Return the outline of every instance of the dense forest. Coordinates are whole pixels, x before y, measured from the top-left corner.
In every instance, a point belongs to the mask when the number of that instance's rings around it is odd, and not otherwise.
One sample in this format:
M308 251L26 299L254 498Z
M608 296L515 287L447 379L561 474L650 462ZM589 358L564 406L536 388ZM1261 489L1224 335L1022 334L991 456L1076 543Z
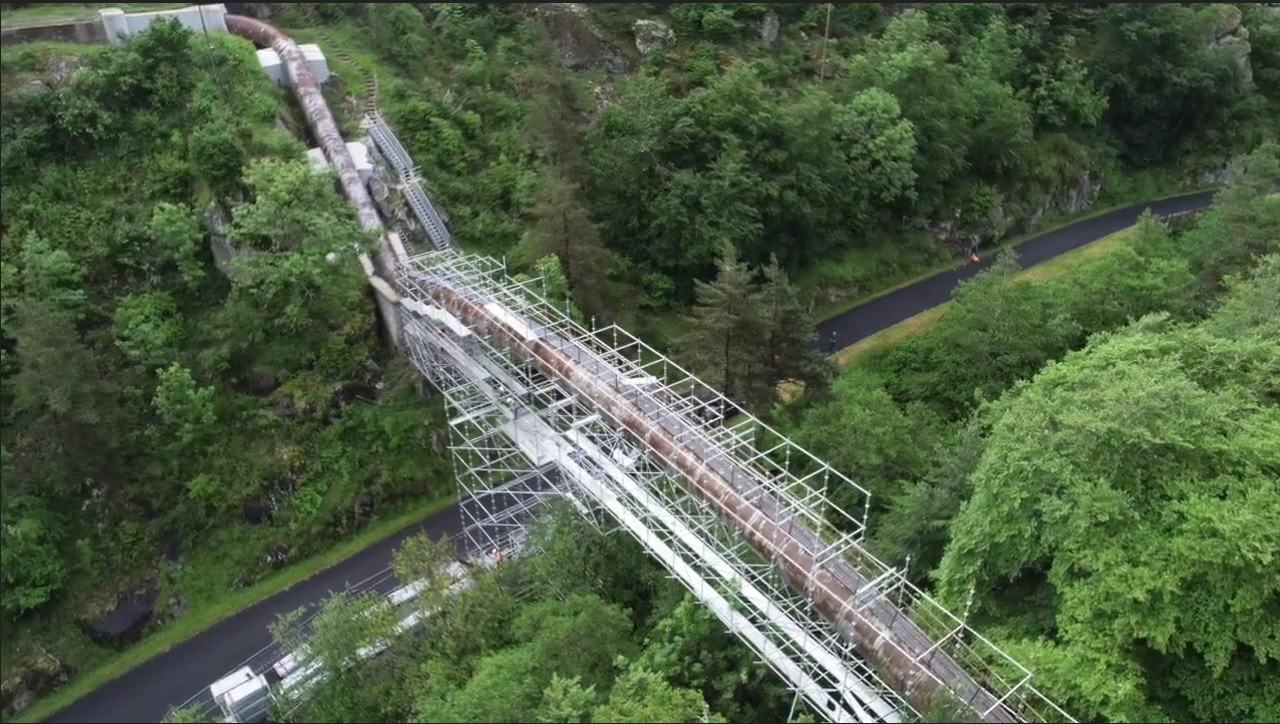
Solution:
M872 549L909 571L957 611L974 590L973 622L1034 672L1041 688L1081 721L1273 721L1280 713L1276 556L1280 543L1280 266L1280 200L1270 188L1280 170L1280 149L1273 145L1240 163L1238 180L1222 192L1216 210L1176 229L1147 216L1120 247L1047 284L1020 277L1012 255L961 288L937 327L843 370L826 400L796 404L784 413L799 440L872 488L881 502L872 519ZM403 547L394 566L401 578L432 581L416 606L426 613L456 595L421 634L402 638L374 661L350 666L351 651L387 635L406 610L362 616L381 597L357 594L334 597L306 622L288 617L274 632L282 646L295 651L302 643L335 674L306 698L280 700L273 721L551 722L794 721L791 692L631 540L566 509L546 517L531 538L532 555L480 576L474 588L452 595L431 571L457 553L421 537ZM925 713L925 721L968 721L945 711ZM179 711L172 721L204 721L193 712Z
M359 265L330 263L325 256L371 243L328 178L311 172L302 145L274 125L286 95L273 89L247 43L226 36L199 43L180 26L162 26L122 48L86 53L80 60L20 47L4 55L3 170L3 589L5 678L46 669L48 659L89 667L120 645L118 625L100 621L119 596L158 601L150 626L160 627L189 607L208 605L283 565L324 549L375 519L452 493L451 471L432 441L438 410L419 398L403 364L382 350ZM205 213L216 204L232 218Z
M631 290L648 319L692 301L695 280L710 278L723 243L733 243L748 264L764 265L775 255L789 273L805 280L820 306L858 298L950 258L959 249L1090 207L1096 200L1144 200L1169 189L1150 179L1171 177L1194 184L1219 177L1225 158L1277 133L1280 55L1276 15L1260 4L929 4L923 7L865 4L797 5L701 4L442 4L425 16L406 5L258 5L284 25L363 21L381 63L379 103L420 164L463 245L498 255L519 247L539 218L592 219L598 231L562 245ZM599 300L603 280L573 279L580 294ZM383 80L396 71L421 80L406 84Z
M1280 711L1275 610L1280 509L1280 333L1280 255L1280 204L1268 191L1280 164L1274 146L1240 164L1241 179L1222 192L1217 210L1180 229L1146 218L1118 249L1049 284L1021 279L1011 255L959 291L953 308L932 331L843 372L829 399L795 412L796 435L872 487L888 502L876 515L874 547L892 561L915 560L912 570L958 610L971 587L980 592L974 612L985 629L1038 673L1041 685L1082 721L1271 721ZM402 615L361 616L379 597L347 594L330 600L301 635L298 619L283 620L275 634L290 651L305 643L335 674L304 700L279 699L277 721L561 722L782 721L788 715L792 694L628 538L605 534L568 509L547 517L532 538L533 555L487 575L432 619L426 634L402 639L371 663L348 667L351 651L386 634ZM432 611L448 596L430 572L456 553L420 538L398 553L395 569L401 578L435 580L416 605ZM173 720L202 720L181 711Z
M362 75L377 77L378 105L424 170L429 190L464 249L505 256L527 272L558 263L580 313L633 326L756 413L769 418L873 492L871 546L958 611L974 590L973 621L1035 672L1044 690L1081 721L1273 721L1280 717L1280 386L1280 204L1270 184L1280 173L1280 14L1264 4L247 4L245 8L324 48L337 75L327 93L346 130L355 134ZM4 709L106 661L138 636L110 634L103 615L127 599L154 600L151 632L386 518L426 508L453 493L438 402L418 394L415 375L382 344L354 251L372 244L328 179L305 162L306 132L291 98L268 81L247 42L162 24L119 47L5 46L3 55L0 430ZM783 721L793 716L788 689L631 541L561 512L543 521L533 555L477 582L424 636L403 639L372 663L339 671L319 695L278 718L299 721L610 721ZM1099 206L1225 183L1213 212L1167 224L1147 217L1115 247L1055 279L1025 275L1011 254L957 291L951 307L931 329L839 370L812 346L813 320L949 262L965 251ZM350 615L366 598L336 597L312 623L312 648L335 664L389 622ZM422 540L401 552L399 573L423 573L450 551ZM275 635L295 647L299 629L284 621Z

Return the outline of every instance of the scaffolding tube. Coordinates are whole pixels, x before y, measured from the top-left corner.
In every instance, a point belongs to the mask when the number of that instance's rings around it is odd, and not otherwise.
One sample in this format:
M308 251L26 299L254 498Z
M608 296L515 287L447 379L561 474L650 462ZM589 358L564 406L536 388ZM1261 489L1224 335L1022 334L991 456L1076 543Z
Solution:
M715 442L631 386L621 384L623 364L608 364L590 350L588 332L563 325L557 330L514 312L519 307L504 299L503 280L489 280L468 266L472 258L452 252L436 252L411 260L398 271L403 297L428 299L517 361L531 363L571 395L584 401L659 457L697 497L713 505L721 521L745 539L761 558L771 562L794 590L803 592L860 656L872 663L885 681L917 711L924 712L954 697L988 723L1022 721L1005 695L997 696L975 680L955 658L934 646L934 639L912 620L913 611L900 611L861 569L875 569L876 560L855 543L849 545L847 556L825 556L821 537L792 516L796 511L781 501L757 471L730 456L728 449L741 442ZM535 462L541 464L552 458L545 449ZM453 346L441 339L436 345Z
M241 16L227 16L228 30L279 53L310 127L329 160L337 168L343 190L356 207L360 226L384 237L377 259L384 274L394 270L403 286L408 271L413 278L409 286L483 336L519 360L531 363L568 393L589 403L599 414L657 456L697 497L711 505L720 519L777 569L794 590L804 593L857 653L872 664L916 711L928 711L946 691L957 697L987 722L1022 721L1009 698L1016 692L1028 693L1029 674L998 698L980 684L912 620L913 607L893 605L874 578L859 571L884 566L851 541L845 555L832 555L820 536L797 518L789 496L761 474L757 465L733 459L732 452L751 443L732 433L721 440L693 427L667 403L655 403L644 385L621 385L618 370L627 368L627 361L616 348L607 359L595 355L584 341L589 335L578 327L568 336L545 332L521 319L514 307L494 301L520 286L506 278L501 294L473 289L474 276L394 258L388 247L379 217L304 57L293 40L266 23ZM400 343L398 319L392 301L381 293L375 297L395 340ZM437 259L458 259L459 254L439 251ZM1064 712L1049 704L1057 718L1070 721ZM466 368L491 376L474 362ZM673 570L685 564L678 558L670 559ZM697 379L688 374L684 381L693 386Z

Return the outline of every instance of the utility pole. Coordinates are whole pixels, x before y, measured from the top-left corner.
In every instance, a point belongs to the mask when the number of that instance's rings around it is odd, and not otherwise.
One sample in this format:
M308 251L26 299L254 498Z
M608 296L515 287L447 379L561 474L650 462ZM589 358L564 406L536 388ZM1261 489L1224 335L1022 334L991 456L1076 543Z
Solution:
M825 73L827 49L830 28L832 9L832 3L827 3L827 9L826 18L820 64L820 82L825 82Z

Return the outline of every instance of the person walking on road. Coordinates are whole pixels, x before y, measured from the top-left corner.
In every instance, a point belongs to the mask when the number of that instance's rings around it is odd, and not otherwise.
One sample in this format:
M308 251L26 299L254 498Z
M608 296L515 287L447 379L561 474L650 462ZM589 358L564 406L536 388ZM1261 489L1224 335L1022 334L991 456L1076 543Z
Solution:
M978 242L975 241L970 244L967 250L967 255L972 264L978 264L981 260L977 254Z

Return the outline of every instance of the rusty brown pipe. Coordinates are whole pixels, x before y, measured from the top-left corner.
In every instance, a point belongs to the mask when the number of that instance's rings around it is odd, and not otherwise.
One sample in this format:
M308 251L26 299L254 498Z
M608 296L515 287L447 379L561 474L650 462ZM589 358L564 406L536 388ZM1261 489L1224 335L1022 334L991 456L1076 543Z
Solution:
M857 592L832 572L835 568L847 579L867 581L848 561L840 560L819 563L791 533L736 490L729 480L708 467L700 455L675 439L673 435L653 422L638 408L590 373L580 372L577 363L539 338L528 342L518 332L468 296L445 285L413 283L434 302L519 357L533 362L547 375L588 400L625 428L627 432L667 460L699 497L712 503L723 521L738 531L763 558L773 561L793 589L808 594L817 608L900 695L919 711L928 711L947 687L987 722L1015 722L1020 718L975 681L949 655L940 652L922 664L915 659L930 650L934 641L910 621L909 614L881 601L879 616L854 607ZM896 624L886 625L883 614L887 608ZM888 645L887 637L894 637L896 645Z
M383 228L377 208L366 189L318 84L303 53L293 40L274 27L262 21L244 16L228 15L225 20L231 33L249 40L259 47L274 49L283 62L309 127L326 156L338 171L341 185L345 194L356 207L360 226L364 231L381 232Z
M226 15L226 21L229 32L252 42L258 47L274 49L281 59L309 128L329 161L337 170L343 192L356 208L358 224L362 230L378 234L380 242L376 257L378 269L386 274L394 268L395 260L391 254L379 213L361 178L335 120L326 103L318 83L302 51L292 39L270 24L246 16ZM381 295L375 294L380 313L395 342L399 344L398 319L394 306Z
M438 304L474 328L483 330L506 349L536 364L544 373L582 395L619 423L634 437L667 460L699 496L715 505L722 520L739 532L762 557L774 561L793 589L809 594L815 605L902 696L919 711L927 711L945 687L938 680L944 681L989 722L1017 722L1016 716L973 680L946 654L939 655L920 665L911 654L924 652L932 642L913 623L895 629L854 606L857 592L832 572L835 567L848 579L866 582L848 561L838 560L820 564L795 537L734 489L731 483L707 465L700 455L675 439L670 433L648 420L642 411L588 373L580 373L572 359L541 340L527 341L480 304L439 283L421 288ZM267 23L243 16L227 16L228 30L263 47L272 47L280 55L313 134L339 172L342 188L357 209L362 229L380 232L382 224L302 52L291 39ZM887 640L905 628L910 637L887 646ZM385 249L379 257L383 270L395 268Z

